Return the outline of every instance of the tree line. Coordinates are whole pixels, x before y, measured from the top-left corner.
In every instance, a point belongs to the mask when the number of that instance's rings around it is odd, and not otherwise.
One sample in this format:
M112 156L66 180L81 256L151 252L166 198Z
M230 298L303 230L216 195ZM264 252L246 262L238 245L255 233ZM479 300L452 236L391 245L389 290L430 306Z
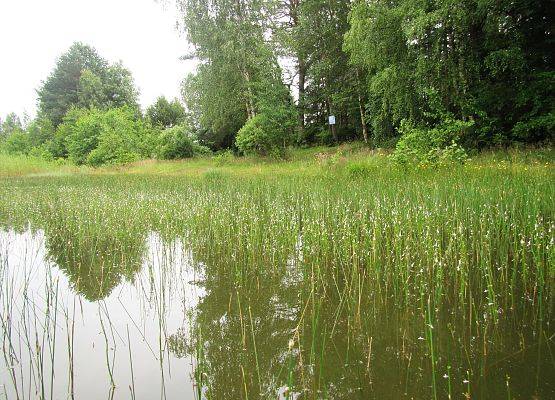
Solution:
M109 64L86 45L76 44L59 59L57 66L39 90L39 113L26 130L31 143L61 143L59 151L50 154L86 162L73 148L81 146L92 164L126 161L117 155L91 156L91 152L107 140L106 148L124 147L131 158L161 157L161 148L186 137L188 154L232 148L237 153L282 156L288 146L361 140L373 146L396 147L393 157L400 162L433 162L444 159L464 160L467 150L517 143L551 143L555 132L553 50L553 0L327 0L178 0L182 27L194 51L182 57L197 59L197 70L184 79L182 89L184 107L161 98L153 107L163 109L160 114L180 114L168 125L155 120L155 110L141 115L131 74L120 64ZM111 126L111 135L89 134L98 126ZM337 124L328 125L328 116L333 115ZM3 123L13 125L13 115ZM122 130L124 119L130 125ZM84 114L91 120L83 123Z
M208 148L201 145L193 138L186 112L182 104L177 100L169 101L162 96L143 113L138 102L138 92L130 72L120 63L111 64L101 57L94 48L82 43L74 43L57 61L55 68L38 90L38 115L31 121L21 121L17 115L10 113L0 125L0 139L3 149L10 153L30 155L52 160L68 160L73 163L97 166L105 164L121 164L147 158L176 159L211 152Z
M184 95L188 109L192 110L204 141L216 147L228 146L235 141L238 147L253 146L263 134L274 133L275 138L265 138L275 147L284 142L295 143L333 142L358 139L377 145L397 144L398 160L460 153L466 148L480 148L517 142L536 143L552 139L555 126L554 100L555 76L553 69L553 16L555 5L552 0L354 0L180 0L185 30L195 50L191 55L200 61L199 69L185 80ZM294 80L284 80L279 60L291 60L294 67ZM295 104L289 95L291 85L296 87L297 100ZM336 116L337 125L327 126L328 115Z

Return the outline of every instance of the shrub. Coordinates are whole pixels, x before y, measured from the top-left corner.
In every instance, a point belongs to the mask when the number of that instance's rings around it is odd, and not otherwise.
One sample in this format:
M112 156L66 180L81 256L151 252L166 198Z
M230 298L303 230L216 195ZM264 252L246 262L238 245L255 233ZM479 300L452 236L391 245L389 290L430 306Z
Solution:
M113 131L103 131L99 138L98 145L87 157L87 164L94 166L98 166L106 164L110 164L114 165L119 164L123 164L131 162L138 161L141 157L137 149L137 144L138 140L127 132L120 133Z
M216 163L216 165L220 166L228 164L233 161L235 157L234 156L233 152L230 150L224 150L226 151L221 151L213 157Z
M256 155L284 157L286 147L290 144L293 138L292 129L295 123L287 113L281 113L277 112L269 114L261 113L250 119L244 125L237 134L235 143L240 152L247 155L258 154Z
M54 127L51 121L43 116L38 116L37 118L30 122L26 129L27 134L28 133L32 146L37 147L42 145L52 140L54 136Z
M335 142L331 132L329 128L322 128L315 135L318 142L319 143L325 145L330 145Z
M555 112L550 112L544 115L538 116L525 120L517 122L513 128L513 133L518 139L533 138L538 141L541 138L546 138L550 140L555 139Z
M48 143L49 150L54 158L64 158L68 157L68 138L73 134L77 124L78 119L90 112L89 110L77 108L71 108L63 118L63 122L57 127L52 138Z
M17 154L23 155L28 154L32 147L31 141L28 134L23 131L17 130L8 136L6 140L3 145L5 150L10 154L18 155Z
M78 164L86 163L95 166L106 164L121 164L138 160L142 157L147 156L143 142L148 136L148 129L131 108L123 107L105 111L89 110L82 114L74 121L70 121L64 129L65 141L67 145L67 150L70 160Z
M48 161L53 161L54 159L51 152L50 151L48 145L45 143L38 146L33 147L29 152L28 155L32 157L39 158Z
M458 143L464 131L473 125L473 121L465 121L448 119L432 128L420 127L416 127L406 120L402 121L399 130L401 137L397 143L395 150L391 157L396 162L400 164L434 165L455 162L464 162L467 158L466 152Z
M103 112L96 110L86 111L73 121L69 121L63 128L59 130L58 134L65 143L68 157L73 162L77 164L84 164L87 160L88 155L98 146L98 139L102 130L102 124Z
M208 147L200 144L194 141L193 142L193 151L195 156L209 156L213 154L211 149Z
M265 118L261 115L257 115L246 122L244 126L239 131L236 137L236 146L242 153L247 154L257 153L262 154L266 153L273 147L273 143L271 143L270 133Z
M154 126L147 120L143 121L140 137L137 146L136 151L140 155L142 159L150 159L157 158L158 154L158 147L160 142L161 134L161 128Z
M166 159L178 159L189 158L194 156L195 145L189 134L187 128L183 126L177 126L163 130L161 134L158 152L159 158Z

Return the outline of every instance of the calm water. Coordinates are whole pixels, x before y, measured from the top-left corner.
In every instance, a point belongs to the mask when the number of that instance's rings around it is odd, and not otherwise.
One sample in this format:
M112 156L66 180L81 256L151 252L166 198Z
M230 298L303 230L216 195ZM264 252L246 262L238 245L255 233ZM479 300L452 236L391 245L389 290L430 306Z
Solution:
M499 321L482 320L486 327L477 328L451 304L432 310L433 318L409 308L396 307L373 295L372 287L359 290L365 297L346 301L345 286L330 275L328 288L314 287L314 271L299 268L295 260L303 254L292 256L283 268L261 268L255 273L239 277L234 261L209 254L195 254L180 239L166 238L151 232L135 238L122 247L111 244L110 239L89 241L67 235L47 236L43 230L7 230L0 231L1 327L3 356L0 362L0 391L7 399L103 399L193 399L197 398L220 399L385 399L472 398L495 399L555 399L555 361L554 330L550 321L537 321L516 311L499 309ZM298 254L303 245L299 237Z

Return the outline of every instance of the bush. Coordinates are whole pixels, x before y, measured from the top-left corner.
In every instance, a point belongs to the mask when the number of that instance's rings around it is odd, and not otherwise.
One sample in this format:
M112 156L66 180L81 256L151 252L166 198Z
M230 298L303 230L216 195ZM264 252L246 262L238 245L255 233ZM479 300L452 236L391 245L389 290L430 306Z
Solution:
M26 131L33 147L38 147L52 140L54 136L54 127L51 121L43 116L38 116L27 126Z
M188 130L183 126L177 126L163 130L161 134L158 152L158 157L164 159L180 159L193 157L195 153L195 145L189 134Z
M3 145L6 152L10 154L17 155L24 155L28 154L32 147L32 144L28 134L23 131L17 130L8 136L6 140Z
M49 149L48 145L45 143L38 146L33 147L29 152L28 155L35 158L39 158L48 161L53 161L54 159Z
M194 141L193 142L193 152L195 156L209 156L213 154L211 149L208 147L200 144Z
M449 119L432 128L426 128L416 127L406 120L402 121L399 130L401 137L397 143L395 150L391 157L396 162L401 164L434 165L455 162L464 163L467 158L467 153L458 143L465 130L469 128L473 125L473 121L465 121Z
M71 108L63 118L63 122L57 127L52 138L48 143L49 150L54 158L68 158L68 139L74 132L78 119L90 112L89 110L77 108Z
M258 115L246 122L244 126L239 131L237 135L235 144L240 151L245 154L250 154L255 153L264 154L270 151L274 144L272 142L270 133L265 119L263 115Z
M126 133L120 134L114 131L103 131L99 138L98 145L87 157L87 164L94 166L109 164L115 165L138 161L141 157L137 149L137 139Z
M532 138L538 141L543 138L551 140L555 139L554 133L555 131L555 112L551 112L544 115L538 116L525 120L517 122L513 128L513 133L515 137L521 139Z
M281 115L280 113L270 114L261 113L247 121L237 134L235 143L239 151L244 154L249 155L255 154L265 156L283 157L286 149L293 139L292 128L295 122L291 120L291 116L285 114Z
M102 129L103 112L96 110L85 111L74 120L66 122L59 128L56 136L64 142L66 147L67 155L71 161L79 165L85 163L89 154L98 146L98 137L100 136Z
M149 137L149 131L141 119L138 119L134 111L127 107L122 107L105 111L93 110L88 110L73 121L69 121L60 131L59 135L65 138L69 159L77 164L82 164L86 163L95 166L106 164L120 164L135 161L147 155L143 141Z
M318 142L319 143L323 145L330 145L334 143L334 139L331 132L329 128L322 128L315 135Z

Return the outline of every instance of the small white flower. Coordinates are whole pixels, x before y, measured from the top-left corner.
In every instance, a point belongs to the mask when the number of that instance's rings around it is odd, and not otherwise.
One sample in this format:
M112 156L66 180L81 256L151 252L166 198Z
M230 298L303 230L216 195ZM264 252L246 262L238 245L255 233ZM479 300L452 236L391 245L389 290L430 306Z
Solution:
M292 339L290 339L288 343L289 350L291 350L294 346L294 340Z

